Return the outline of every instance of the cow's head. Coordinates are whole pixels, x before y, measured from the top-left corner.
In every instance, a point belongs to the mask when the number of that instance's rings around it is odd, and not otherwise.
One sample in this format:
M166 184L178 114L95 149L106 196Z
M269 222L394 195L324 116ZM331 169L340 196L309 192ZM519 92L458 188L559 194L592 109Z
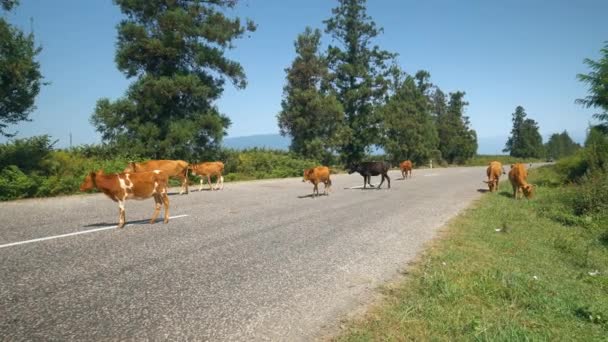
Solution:
M355 172L358 172L359 170L360 165L358 164L352 164L348 165L346 169L347 169L349 175Z
M304 169L303 172L303 177L302 182L305 182L309 180L310 178L310 174L311 174L313 170L312 168L310 169Z
M533 198L534 194L534 187L536 187L532 184L528 184L522 187L522 188L524 196L529 199Z
M494 179L495 180L483 181L483 182L487 184L490 192L494 191L494 190L497 186L498 181Z
M85 178L83 182L80 186L80 191L85 191L92 190L94 187L95 189L95 181L96 173L94 172L90 172Z

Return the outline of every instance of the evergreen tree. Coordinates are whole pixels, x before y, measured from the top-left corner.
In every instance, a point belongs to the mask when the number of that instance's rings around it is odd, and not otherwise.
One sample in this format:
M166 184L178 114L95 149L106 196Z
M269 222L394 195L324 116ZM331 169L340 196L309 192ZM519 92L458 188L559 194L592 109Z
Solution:
M604 48L601 49L601 57L597 62L588 58L583 61L592 69L588 74L578 74L578 79L583 82L588 84L589 88L589 95L582 99L577 99L576 102L588 107L599 108L602 112L597 113L593 116L602 122L599 127L604 133L608 133L608 42L606 42Z
M439 148L442 158L449 163L463 163L468 159L474 156L477 150L477 136L475 131L470 126L470 122L468 117L464 116L464 108L469 104L464 99L465 92L458 91L454 93L449 93L450 98L445 113L437 113L437 129L439 137ZM440 98L442 93L436 93L435 97ZM435 102L435 106L440 106L440 102Z
M509 152L511 156L522 158L527 158L531 157L536 158L541 158L544 154L544 148L542 142L542 137L539 132L538 124L533 119L526 118L527 114L522 106L517 106L512 118L513 124L511 135L506 143L505 149L503 149L503 152Z
M565 157L572 155L579 149L580 149L580 145L574 142L570 137L566 130L561 133L556 133L551 135L548 141L545 145L545 152L547 156L552 158L557 159Z
M232 19L224 16L224 10L236 6L236 0L115 0L126 17L118 26L118 40L116 58L118 67L127 77L136 78L124 97L114 102L107 99L99 100L91 120L106 142L116 144L124 151L155 158L172 158L197 159L218 147L230 122L228 117L220 113L214 102L221 97L226 77L238 88L246 87L246 78L242 65L225 57L225 51L233 47L233 40L256 28L250 20L243 24L238 18Z
M0 136L11 137L17 134L8 132L6 128L21 121L30 121L29 115L35 108L35 98L39 93L43 78L40 72L40 66L36 59L42 48L35 46L33 33L26 34L9 24L4 18L0 16ZM9 11L19 3L15 0L1 0L0 5L5 11Z
M322 161L325 165L333 163L333 157L336 150L337 140L336 134L343 121L343 113L342 106L333 95L329 94L327 87L322 87L323 80L327 78L328 72L326 60L318 52L322 32L307 27L304 33L299 35L295 45L297 56L290 68L286 68L287 78L287 84L284 88L284 96L281 104L282 109L278 116L278 124L282 135L288 135L292 138L290 150L306 158Z
M397 91L379 111L382 119L384 138L383 148L389 155L391 159L395 163L406 159L410 159L419 164L425 163L432 156L438 145L438 135L431 114L431 104L426 93L431 86L427 79L431 76L425 71L419 71L414 78L408 75Z
M327 55L331 72L330 80L344 109L346 123L340 131L339 136L341 140L341 152L343 160L348 164L360 161L371 146L380 142L380 122L379 115L375 112L376 107L384 101L390 84L389 77L393 74L390 65L396 55L380 49L378 46L371 46L372 40L382 32L367 14L365 0L339 0L338 6L332 10L333 17L325 21L326 31L339 45L329 45Z

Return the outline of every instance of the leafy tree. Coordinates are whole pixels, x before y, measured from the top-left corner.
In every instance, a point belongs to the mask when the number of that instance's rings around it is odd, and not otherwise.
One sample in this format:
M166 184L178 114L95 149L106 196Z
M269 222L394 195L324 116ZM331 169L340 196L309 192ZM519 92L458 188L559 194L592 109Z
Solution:
M561 133L556 133L551 135L548 141L545 145L545 152L547 156L553 158L557 159L569 156L574 154L579 148L580 150L580 145L574 142L570 137L566 130Z
M544 154L544 150L542 142L542 137L539 132L538 124L534 120L526 118L525 109L521 106L517 106L512 118L513 124L511 135L506 143L505 149L503 149L503 152L509 152L512 157L527 158L531 157L536 158L541 158Z
M344 109L346 123L339 133L341 141L341 151L343 160L348 164L360 161L371 146L380 142L380 117L375 111L376 107L384 101L390 84L389 79L392 74L391 64L396 55L380 49L378 46L372 46L372 40L379 35L382 31L366 13L366 0L339 0L338 6L332 10L333 17L325 21L326 31L338 44L329 46L327 56L331 72L330 80Z
M128 77L136 79L122 99L112 102L108 99L99 99L91 121L101 134L104 142L117 145L123 150L136 154L157 158L178 158L191 159L200 158L218 147L230 122L228 117L220 113L214 102L222 95L225 79L229 79L238 88L246 87L246 78L242 65L225 57L225 51L233 47L234 40L255 29L255 25L249 20L244 24L237 18L233 19L226 17L223 11L236 5L237 0L115 0L126 17L118 26L118 40L116 56L117 67Z
M332 163L337 144L336 134L343 121L343 113L342 106L332 94L322 84L328 73L326 60L318 52L322 32L307 27L304 33L299 35L295 45L297 55L290 68L285 69L287 76L287 83L284 89L284 97L281 104L282 109L278 116L278 123L282 135L288 135L292 137L290 150L306 158L322 161L326 165Z
M591 107L598 108L603 111L595 114L594 117L603 122L599 127L606 133L608 133L608 42L605 42L605 46L601 50L602 57L597 61L592 60L588 58L583 61L590 67L591 71L587 74L578 74L577 76L580 81L588 84L589 88L589 95L582 99L577 99L576 102L581 104L588 108Z
M11 124L15 124L21 121L30 121L29 115L35 108L34 104L35 98L39 93L43 77L40 72L40 66L36 59L42 48L35 46L33 33L26 34L9 24L5 19L0 17L0 135L7 137L13 136L17 133L10 133L5 129ZM2 0L0 4L3 9L9 11L19 3L15 0Z
M437 148L439 142L437 132L431 114L431 104L426 94L430 86L428 79L431 75L424 71L419 71L415 77L408 76L397 91L379 111L383 125L384 141L383 145L384 149L390 156L393 162L398 162L409 158L418 164L425 163Z
M439 149L443 158L449 163L463 163L468 159L474 156L477 150L477 136L475 131L470 126L470 122L468 117L464 115L464 110L468 103L464 99L465 92L458 91L449 94L450 98L444 113L439 112L437 118L437 129L439 136ZM442 93L437 93L438 99ZM437 101L434 106L440 106Z

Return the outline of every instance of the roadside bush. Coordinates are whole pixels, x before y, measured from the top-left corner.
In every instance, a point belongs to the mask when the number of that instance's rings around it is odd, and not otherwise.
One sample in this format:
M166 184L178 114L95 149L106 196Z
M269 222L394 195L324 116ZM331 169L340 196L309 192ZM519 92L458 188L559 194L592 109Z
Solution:
M34 196L37 190L36 178L30 177L22 172L16 165L10 165L0 170L0 200L7 200L23 198Z
M543 162L544 160L537 158L519 158L506 155L477 155L472 158L468 160L463 163L467 166L484 166L488 165L492 161L498 161L505 166L516 163L526 163Z
M0 169L3 169L8 166L13 165L18 167L21 172L26 173L35 172L44 174L45 172L41 165L44 159L50 154L53 149L54 142L51 142L49 135L43 135L22 139L17 139L0 145Z

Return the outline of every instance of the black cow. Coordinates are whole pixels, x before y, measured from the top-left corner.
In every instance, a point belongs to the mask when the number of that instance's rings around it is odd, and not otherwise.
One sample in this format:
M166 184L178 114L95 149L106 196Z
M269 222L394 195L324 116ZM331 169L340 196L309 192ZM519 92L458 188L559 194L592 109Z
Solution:
M388 183L388 187L390 190L390 179L387 173L390 167L390 165L386 162L360 162L362 163L355 164L348 167L348 173L351 174L357 172L361 174L364 178L364 189L368 183L372 187L374 187L370 182L372 176L382 175L382 179L377 189L379 190L385 179L385 177Z

